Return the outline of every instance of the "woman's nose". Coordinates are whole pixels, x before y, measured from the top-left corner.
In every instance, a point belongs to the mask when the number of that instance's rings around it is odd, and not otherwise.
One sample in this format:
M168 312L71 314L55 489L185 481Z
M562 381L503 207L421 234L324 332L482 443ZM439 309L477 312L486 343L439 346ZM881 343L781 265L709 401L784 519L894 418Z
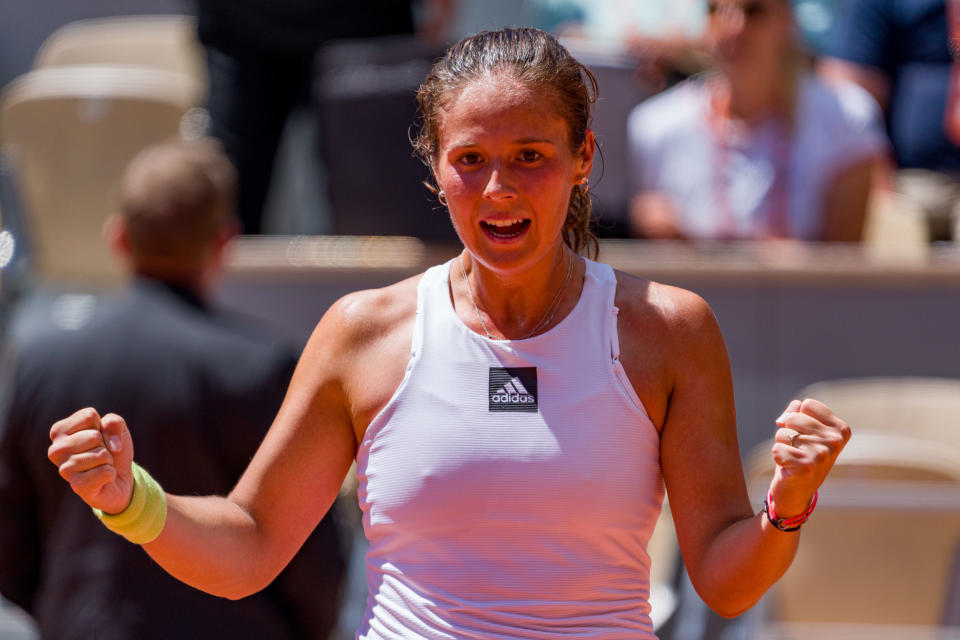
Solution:
M490 200L494 200L511 199L516 197L516 192L511 183L508 176L501 166L494 166L491 170L484 188L483 197Z

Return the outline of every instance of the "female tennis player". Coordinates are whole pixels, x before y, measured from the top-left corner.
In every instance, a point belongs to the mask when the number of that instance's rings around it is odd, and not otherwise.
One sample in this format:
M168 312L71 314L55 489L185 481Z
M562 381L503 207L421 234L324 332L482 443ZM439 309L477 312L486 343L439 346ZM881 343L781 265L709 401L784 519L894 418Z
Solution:
M277 418L236 488L227 497L166 495L144 470L133 464L135 424L86 408L52 426L49 457L80 497L97 510L107 525L136 542L174 576L207 592L237 599L263 588L280 571L332 503L353 460L357 460L364 529L369 540L367 608L357 638L654 638L648 606L650 561L645 549L667 490L687 571L700 595L716 612L729 617L747 610L788 567L815 493L849 436L849 427L816 400L793 401L777 421L776 470L765 511L755 513L747 498L739 456L728 358L716 321L705 301L690 292L633 277L581 256L595 251L587 189L596 144L589 125L596 81L552 36L534 29L509 29L465 38L437 62L418 92L423 127L414 145L429 164L438 199L446 206L465 249L456 259L389 287L347 295L326 312L308 343Z

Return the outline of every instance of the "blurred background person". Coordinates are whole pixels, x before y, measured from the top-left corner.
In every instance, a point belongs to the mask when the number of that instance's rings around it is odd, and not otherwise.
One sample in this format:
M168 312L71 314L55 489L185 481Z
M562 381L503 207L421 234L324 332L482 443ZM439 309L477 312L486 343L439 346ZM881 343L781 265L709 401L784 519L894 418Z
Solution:
M960 47L960 3L955 0L847 0L840 4L839 18L819 70L825 78L835 81L851 81L869 91L885 111L886 126L893 148L897 171L889 186L913 200L924 212L932 241L958 238L957 227L960 223Z
M119 212L106 223L105 236L136 277L124 294L100 303L83 327L38 329L16 347L12 387L0 434L0 593L32 615L43 638L159 639L182 638L326 638L336 619L345 567L338 528L328 515L290 566L267 590L236 602L210 596L172 579L144 553L105 529L60 479L38 468L49 445L49 427L68 406L120 407L137 416L138 454L170 485L202 493L226 493L232 487L259 444L281 402L298 354L260 327L210 308L207 302L236 224L233 216L235 177L231 166L213 141L171 142L143 150L132 162L121 185Z
M635 82L645 91L657 92L703 69L706 59L703 34L705 19L702 0L532 0L535 24L567 39L576 38L581 46L600 54L629 56L636 66Z
M874 173L886 162L887 145L874 101L857 87L830 88L808 71L800 48L790 3L785 0L712 0L708 2L706 36L715 72L687 81L639 105L630 116L628 126L634 190L630 213L633 234L649 238L682 238L715 240L789 238L808 240L855 241L861 238Z
M414 34L418 23L420 35L430 40L442 37L454 0L364 0L360 2L341 2L309 0L288 0L280 3L261 0L196 0L198 36L205 49L209 82L208 107L212 135L220 140L238 172L238 213L244 233L254 234L262 232L263 211L270 186L277 150L288 118L295 109L313 104L313 88L318 81L315 60L318 51L323 44L332 40Z

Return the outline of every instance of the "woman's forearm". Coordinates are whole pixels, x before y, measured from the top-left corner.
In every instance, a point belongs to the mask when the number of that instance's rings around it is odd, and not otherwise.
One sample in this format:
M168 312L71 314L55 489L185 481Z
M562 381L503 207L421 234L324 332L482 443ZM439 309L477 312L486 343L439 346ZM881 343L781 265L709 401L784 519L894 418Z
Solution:
M698 581L694 585L700 595L713 610L725 617L734 617L741 614L754 605L788 568L796 552L800 531L786 532L776 529L762 512L753 517L738 521L725 528L708 547L701 561Z
M267 585L286 564L270 550L265 537L254 519L240 506L227 498L216 496L178 496L167 494L167 517L161 534L153 541L143 545L144 550L171 575L196 588L211 594L231 599L238 599L254 593Z

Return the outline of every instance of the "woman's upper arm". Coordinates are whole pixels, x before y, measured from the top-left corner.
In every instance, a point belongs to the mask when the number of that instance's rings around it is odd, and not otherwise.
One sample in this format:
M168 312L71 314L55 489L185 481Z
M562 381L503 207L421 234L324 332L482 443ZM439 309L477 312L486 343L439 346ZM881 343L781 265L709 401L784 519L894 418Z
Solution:
M745 488L737 436L733 389L728 357L719 327L711 309L699 296L682 290L674 290L669 328L667 362L669 379L669 395L661 435L661 466L675 522L679 544L689 573L696 584L701 559L717 534L735 521L753 516Z
M266 547L265 552L272 554L285 565L333 503L355 455L356 440L341 381L357 344L349 323L344 321L344 301L334 304L319 323L302 354L279 412L252 461L229 497L247 511L256 523Z

